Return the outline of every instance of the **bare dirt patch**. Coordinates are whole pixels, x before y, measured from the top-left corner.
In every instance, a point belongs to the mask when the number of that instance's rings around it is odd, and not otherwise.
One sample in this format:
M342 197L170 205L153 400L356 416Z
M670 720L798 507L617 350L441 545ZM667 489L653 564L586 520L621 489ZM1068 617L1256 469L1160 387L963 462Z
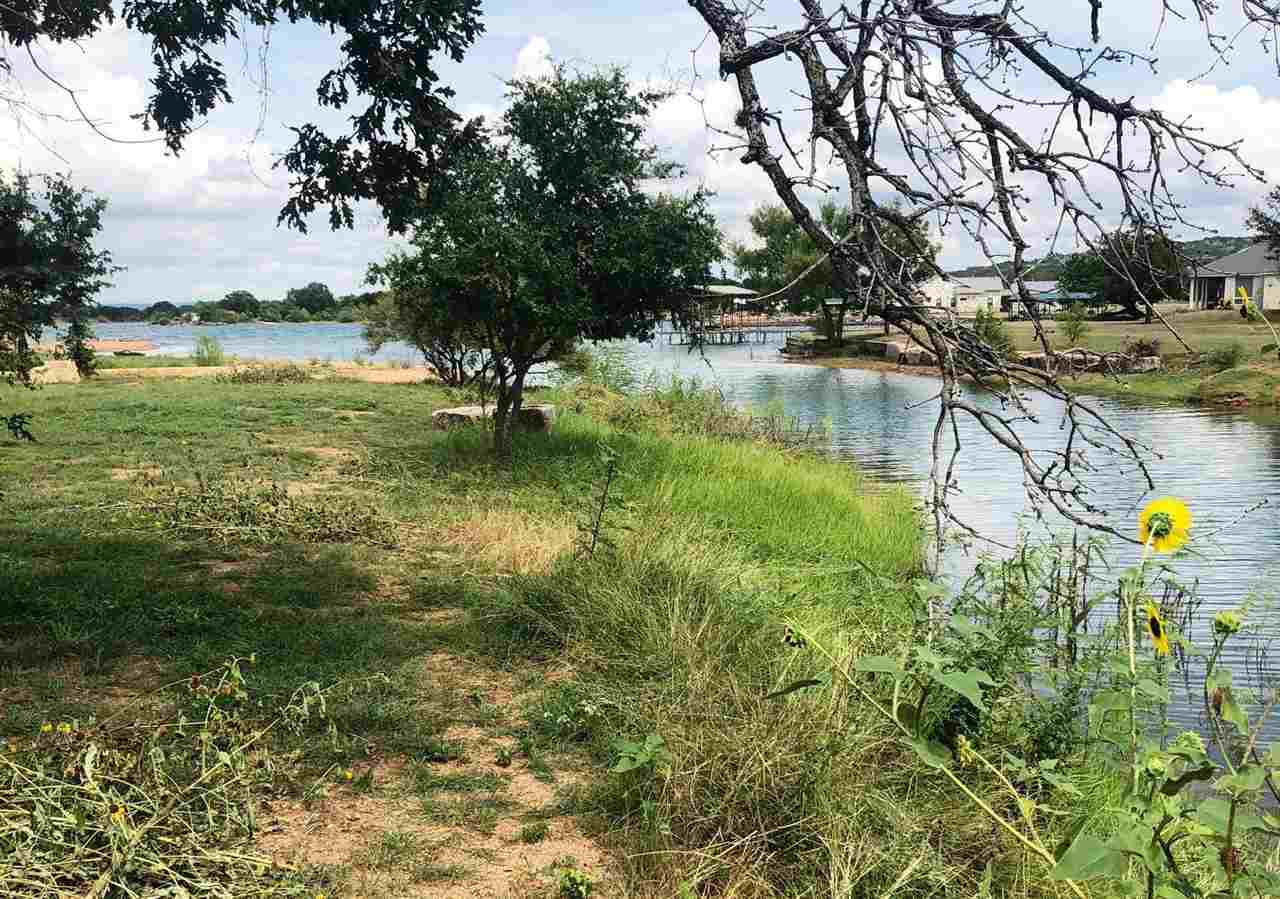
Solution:
M494 724L474 724L467 717L471 710L496 707L504 715L514 712L523 697L516 674L492 669L442 651L423 658L420 668L420 703L433 714L446 714L455 721L443 735L463 748L462 760L430 764L428 772L441 786L422 785L423 762L397 769L395 759L376 768L373 793L361 794L345 784L330 786L328 796L309 804L295 800L275 802L261 817L266 823L258 847L282 863L334 865L344 872L342 895L373 899L471 897L494 899L554 897L555 866L568 859L598 884L597 896L610 896L609 858L570 817L556 812L557 786L538 777L518 758L508 768L496 765L496 747L515 748L513 739ZM468 780L481 781L488 776L494 784L481 787L447 786ZM560 785L577 781L573 774L556 769Z

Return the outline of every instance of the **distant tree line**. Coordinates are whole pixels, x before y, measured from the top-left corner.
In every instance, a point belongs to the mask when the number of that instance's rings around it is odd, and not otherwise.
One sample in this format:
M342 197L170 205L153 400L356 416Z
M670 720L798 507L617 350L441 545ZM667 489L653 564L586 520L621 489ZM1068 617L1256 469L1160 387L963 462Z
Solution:
M380 296L380 292L373 291L335 296L326 284L313 282L303 287L290 289L282 301L262 301L247 290L232 291L220 300L179 304L169 301L160 301L143 308L124 306L98 305L93 311L99 321L171 323L195 314L204 323L234 323L252 321L302 323L313 321L357 322L366 320Z

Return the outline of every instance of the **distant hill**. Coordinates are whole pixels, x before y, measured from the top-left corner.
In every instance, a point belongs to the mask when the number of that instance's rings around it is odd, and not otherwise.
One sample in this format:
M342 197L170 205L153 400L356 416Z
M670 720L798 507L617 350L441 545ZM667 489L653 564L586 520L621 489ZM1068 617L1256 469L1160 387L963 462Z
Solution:
M1246 248L1256 242L1255 238L1244 236L1211 236L1189 241L1175 241L1192 263L1201 264ZM1068 254L1051 254L1030 263L1032 267L1024 277L1030 280L1056 280L1061 274ZM995 277L999 275L996 266L988 264L972 266L950 272L951 275L963 277Z

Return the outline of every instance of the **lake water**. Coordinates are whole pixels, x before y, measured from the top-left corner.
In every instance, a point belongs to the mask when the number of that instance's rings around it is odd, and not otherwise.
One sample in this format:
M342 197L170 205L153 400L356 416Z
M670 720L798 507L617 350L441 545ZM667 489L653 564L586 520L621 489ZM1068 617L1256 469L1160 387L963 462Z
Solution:
M1195 582L1204 605L1198 628L1207 628L1215 609L1234 607L1252 594L1270 599L1280 547L1280 418L1265 418L1234 411L1176 405L1152 405L1100 398L1095 403L1118 429L1161 451L1163 458L1150 462L1158 490L1149 496L1136 472L1119 467L1106 468L1091 477L1094 503L1108 510L1117 530L1132 529L1138 509L1153 496L1174 495L1192 507L1197 534L1228 528L1213 539L1195 541L1200 557L1180 560L1177 569L1184 582ZM734 402L759 409L775 403L804 423L830 423L830 452L853 461L876 478L922 489L930 469L929 442L937 407L928 401L939 385L933 378L894 373L800 365L780 361L776 346L707 347L704 356L660 342L648 345L631 342L620 345L635 371L692 375L719 386ZM135 324L97 325L100 338L151 339L162 353L189 353L199 333L215 336L229 354L245 357L343 360L366 354L358 324L265 324L201 327L159 327ZM954 508L961 519L1002 543L1015 543L1021 529L1043 536L1043 526L1028 521L1020 469L1009 453L966 421L960 428L964 445ZM1247 653L1242 647L1229 660L1239 675L1280 683L1280 661L1265 652L1270 640L1280 635L1280 621L1274 609L1263 620L1268 623ZM1022 425L1025 440L1035 449L1061 446L1060 406L1039 396L1030 402L1040 420ZM973 557L952 549L943 566L954 577L972 569ZM386 346L375 358L382 360L421 359L411 347ZM1113 545L1111 561L1122 568L1138 559L1134 546ZM1262 499L1277 500L1236 523L1240 513Z
M405 343L389 343L376 354L370 353L362 337L363 325L356 323L256 323L229 325L179 325L159 326L142 323L103 323L94 324L95 336L102 339L121 340L149 340L156 346L153 355L191 355L199 336L208 336L218 340L226 354L244 359L265 359L347 361L360 357L382 362L410 361L421 365L422 354Z
M1160 450L1163 457L1149 463L1157 491L1148 494L1138 472L1118 467L1105 468L1090 478L1094 503L1109 511L1108 519L1117 530L1133 532L1138 510L1153 497L1170 495L1182 498L1194 510L1197 557L1179 559L1176 571L1183 583L1195 583L1203 608L1192 628L1202 646L1215 610L1236 607L1250 595L1266 601L1277 594L1272 585L1280 557L1280 418L1253 416L1232 410L1099 399L1094 403L1120 431ZM931 469L929 448L937 407L928 401L938 390L937 379L891 372L828 368L779 361L776 346L707 347L704 357L675 346L628 344L624 348L635 369L694 376L718 385L734 402L757 409L776 404L805 424L829 422L831 452L854 462L875 477L923 490ZM952 497L956 515L980 532L1009 545L1023 532L1033 539L1046 536L1048 526L1061 535L1069 528L1031 521L1018 462L975 425L963 420L960 428L963 450L958 468L960 493ZM1251 621L1264 625L1253 641L1236 640L1227 660L1240 680L1280 687L1280 659L1267 650L1280 633L1280 616L1275 608L1255 611ZM1042 396L1029 401L1039 420L1021 427L1031 449L1062 447L1061 404ZM943 564L943 574L958 578L970 572L976 556L951 548ZM1114 540L1109 547L1110 562L1120 568L1136 563L1140 550ZM1182 724L1194 724L1200 705L1199 694L1179 703L1172 716ZM1273 501L1237 523L1241 512L1266 498ZM1280 738L1280 721L1272 720L1268 732ZM1202 536L1221 527L1227 529L1209 540ZM1198 666L1191 662L1192 686Z

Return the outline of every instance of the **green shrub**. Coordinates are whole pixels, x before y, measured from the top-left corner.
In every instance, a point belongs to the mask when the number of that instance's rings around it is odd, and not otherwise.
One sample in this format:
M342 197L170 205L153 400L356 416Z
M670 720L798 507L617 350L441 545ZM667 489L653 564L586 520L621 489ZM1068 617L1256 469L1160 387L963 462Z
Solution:
M1068 347L1077 346L1087 335L1091 329L1087 307L1084 303L1070 303L1056 318L1059 331L1062 335Z
M225 355L221 345L216 338L208 335L201 335L197 337L193 355L198 366L219 366L225 363Z
M1246 350L1242 342L1237 339L1228 344L1215 349L1207 354L1206 360L1210 366L1219 371L1223 371L1237 367L1243 362L1246 355Z
M1014 351L1014 345L1006 323L998 314L980 307L975 317L972 327L974 334L994 352L999 358L1010 358Z

